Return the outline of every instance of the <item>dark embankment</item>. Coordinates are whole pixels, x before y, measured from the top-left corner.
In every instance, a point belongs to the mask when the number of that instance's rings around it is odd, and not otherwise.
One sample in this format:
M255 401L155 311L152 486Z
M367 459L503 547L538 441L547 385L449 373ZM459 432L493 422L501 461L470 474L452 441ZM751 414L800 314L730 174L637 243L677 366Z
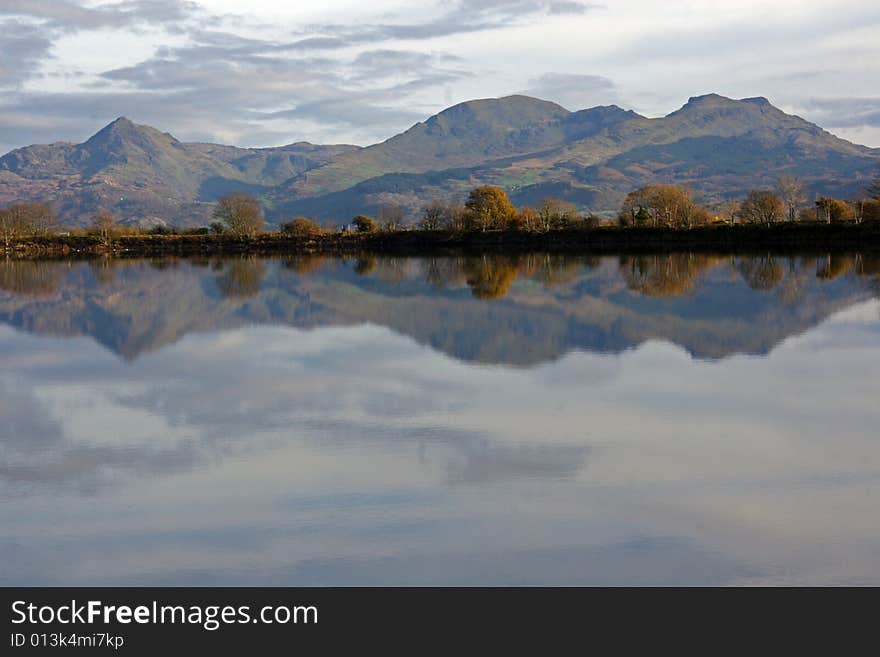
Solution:
M781 223L768 226L746 225L717 225L686 229L601 227L590 229L565 229L541 233L518 231L456 232L415 230L367 233L330 233L307 237L265 233L251 238L229 235L163 235L123 236L107 240L94 236L57 236L34 238L15 242L5 251L8 256L29 258L40 257L113 255L118 257L135 256L251 254L259 255L288 254L344 255L370 252L378 254L419 255L451 251L480 252L526 252L530 251L611 253L681 251L709 251L717 253L745 253L764 250L809 252L813 251L880 250L880 221L859 223Z

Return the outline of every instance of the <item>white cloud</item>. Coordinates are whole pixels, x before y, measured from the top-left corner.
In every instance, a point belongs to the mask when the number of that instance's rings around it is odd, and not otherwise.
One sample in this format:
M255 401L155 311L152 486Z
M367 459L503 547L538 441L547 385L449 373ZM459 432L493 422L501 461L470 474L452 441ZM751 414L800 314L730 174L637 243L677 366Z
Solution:
M707 1L669 6L646 1L585 3L544 0L459 0L418 5L391 0L371 4L342 0L314 4L255 2L152 0L94 5L68 0L55 4L8 0L0 4L0 22L27 26L0 33L0 47L19 54L12 65L0 66L0 85L6 86L0 106L0 150L37 141L84 137L124 112L184 138L234 140L243 145L269 145L300 140L366 143L387 138L420 119L455 102L528 90L577 110L588 104L613 102L648 115L662 115L677 108L690 96L712 91L735 97L766 96L777 105L852 137L880 147L876 125L832 104L854 98L871 99L880 70L880 45L873 37L880 25L880 7L866 0L830 3L817 0L757 1L721 4ZM189 80L187 95L145 84L143 78L106 77L112 71L162 68L164 80ZM372 52L408 52L431 56L423 62L368 55ZM605 80L607 85L587 89L577 82Z

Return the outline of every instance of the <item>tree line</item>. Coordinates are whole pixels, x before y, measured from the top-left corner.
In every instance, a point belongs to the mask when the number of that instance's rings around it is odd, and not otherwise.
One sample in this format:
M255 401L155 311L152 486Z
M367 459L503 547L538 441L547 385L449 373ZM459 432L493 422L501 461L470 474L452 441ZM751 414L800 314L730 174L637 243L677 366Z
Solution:
M671 229L684 229L712 224L737 224L770 225L781 222L856 222L880 220L880 178L879 174L857 200L844 200L821 195L808 203L806 185L796 176L781 176L770 188L751 190L742 199L729 199L708 208L697 203L685 187L668 184L653 184L636 189L627 195L616 217L616 224L622 227L647 227ZM563 229L589 229L606 222L591 213L581 213L572 203L549 197L537 207L516 208L502 187L483 185L472 189L463 205L434 199L422 208L417 225L405 224L406 213L401 206L388 205L382 208L377 217L359 214L341 229L358 233L391 232L414 227L426 231L475 232L510 230L537 233ZM96 236L104 242L128 234L224 234L250 238L266 231L266 223L260 201L245 193L237 192L222 197L215 206L212 223L208 226L186 229L178 229L161 225L145 231L121 225L108 210L98 210L87 228L74 231ZM44 203L19 203L0 209L0 236L7 250L17 240L28 237L50 235L58 232L59 226L51 206ZM291 236L314 238L340 229L329 229L313 218L300 216L280 223L280 232Z
M617 217L620 226L649 226L657 228L687 228L715 223L766 225L782 222L819 222L826 223L852 221L858 223L867 220L880 221L880 175L869 185L859 199L845 200L819 195L811 204L807 200L807 187L797 176L786 175L779 177L771 188L750 190L743 199L730 199L714 206L714 212L694 202L689 191L681 186L657 184L643 187L628 194Z

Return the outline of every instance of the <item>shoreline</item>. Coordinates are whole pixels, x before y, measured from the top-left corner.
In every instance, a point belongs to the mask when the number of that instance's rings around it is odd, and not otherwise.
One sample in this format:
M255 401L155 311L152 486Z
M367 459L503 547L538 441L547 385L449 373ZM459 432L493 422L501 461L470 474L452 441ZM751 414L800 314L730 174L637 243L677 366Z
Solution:
M724 253L746 253L755 251L808 252L880 250L880 221L823 224L781 223L770 225L720 225L678 229L637 227L607 227L562 229L539 233L519 231L458 232L417 230L363 233L330 233L307 237L265 232L251 238L232 235L153 235L119 236L106 241L97 236L48 236L17 240L4 250L6 257L20 259L68 257L141 257L249 255L305 255L346 256L362 254L413 256L466 252L524 253L529 252L590 253L635 253L688 251Z

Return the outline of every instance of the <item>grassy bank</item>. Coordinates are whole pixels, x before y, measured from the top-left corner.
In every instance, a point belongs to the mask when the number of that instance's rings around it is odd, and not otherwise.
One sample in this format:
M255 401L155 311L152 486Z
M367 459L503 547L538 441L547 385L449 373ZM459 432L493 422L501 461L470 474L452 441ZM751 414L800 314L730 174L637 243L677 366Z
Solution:
M474 232L411 230L363 233L326 233L307 237L265 232L253 237L229 235L148 235L122 236L106 239L95 236L49 236L18 240L6 249L6 256L27 258L70 256L182 256L252 254L257 255L298 254L347 255L368 252L378 254L419 255L451 251L478 252L524 252L528 251L614 253L628 252L703 251L739 253L759 250L803 251L880 250L880 222L782 223L769 225L717 225L680 229L633 227L610 227L562 229L545 232L529 232L517 230Z

